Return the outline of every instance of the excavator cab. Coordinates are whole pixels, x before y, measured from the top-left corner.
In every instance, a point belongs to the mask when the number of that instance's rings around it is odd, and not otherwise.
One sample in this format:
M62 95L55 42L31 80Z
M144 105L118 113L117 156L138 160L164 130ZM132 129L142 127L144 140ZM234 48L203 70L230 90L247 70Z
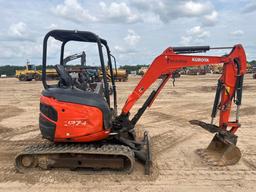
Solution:
M82 90L88 91L93 90L95 90L97 86L97 83L95 82L101 82L101 80L99 80L99 76L98 69L100 67L92 66L87 66L86 63L86 55L85 51L80 52L82 53L78 53L71 55L70 55L64 58L63 63L65 69L70 75L74 80L76 87ZM69 65L68 63L75 60L79 59L80 57L80 65ZM110 85L110 89L112 90L111 87ZM103 95L103 92L100 93Z
M116 113L116 98L115 81L114 83L110 52L106 40L100 38L93 33L84 31L54 30L48 33L44 39L43 50L42 81L44 88L40 101L40 129L43 137L56 142L85 142L101 140L109 136L112 120ZM65 45L71 41L75 41L91 43L95 43L98 48L100 61L100 66L102 71L103 77L101 82L96 82L93 88L92 87L84 89L81 85L82 84L71 76L65 66L67 59L64 59L64 55ZM47 43L50 36L61 42L60 64L55 66L57 72L59 76L59 81L57 85L48 85L46 79L47 53ZM114 107L110 107L110 100L109 83L107 79L106 68L102 48L106 48L107 58L107 66L110 71L110 78L114 92L113 99ZM82 57L86 54L82 53ZM84 81L88 81L86 78Z

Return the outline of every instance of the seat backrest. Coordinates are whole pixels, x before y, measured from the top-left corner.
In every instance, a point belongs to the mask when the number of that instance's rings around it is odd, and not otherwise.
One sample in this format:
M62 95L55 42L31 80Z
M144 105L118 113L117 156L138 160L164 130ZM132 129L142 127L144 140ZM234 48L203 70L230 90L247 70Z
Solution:
M63 65L61 65L57 64L55 67L58 74L59 74L60 78L61 79L63 84L68 87L72 86L72 82L73 82L72 78L69 74L65 69Z
M94 94L95 93L102 96L104 95L103 92L104 91L103 88L103 83L101 82L96 82L96 86L94 90Z

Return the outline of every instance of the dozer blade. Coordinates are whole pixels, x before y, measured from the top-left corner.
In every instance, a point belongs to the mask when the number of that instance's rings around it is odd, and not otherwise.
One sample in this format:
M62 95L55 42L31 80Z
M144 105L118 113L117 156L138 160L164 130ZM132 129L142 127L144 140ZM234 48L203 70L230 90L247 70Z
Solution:
M228 131L219 128L218 126L209 124L201 121L195 120L190 121L190 123L194 125L197 125L207 130L212 133L216 133L214 137L211 142L206 149L200 149L196 150L196 153L208 164L216 166L220 166L233 165L237 163L240 159L241 157L241 153L240 149L236 146L237 138L237 136Z

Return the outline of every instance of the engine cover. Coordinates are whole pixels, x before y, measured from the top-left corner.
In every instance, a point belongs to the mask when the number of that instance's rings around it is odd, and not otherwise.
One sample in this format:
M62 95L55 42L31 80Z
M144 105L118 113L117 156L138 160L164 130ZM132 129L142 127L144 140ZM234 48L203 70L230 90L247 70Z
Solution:
M93 106L90 106L74 103L60 101L52 97L41 96L40 101L40 116L39 118L40 130L43 136L48 139L55 142L89 142L94 141L101 140L109 136L109 129L105 129L103 125L103 115L102 111L98 108Z

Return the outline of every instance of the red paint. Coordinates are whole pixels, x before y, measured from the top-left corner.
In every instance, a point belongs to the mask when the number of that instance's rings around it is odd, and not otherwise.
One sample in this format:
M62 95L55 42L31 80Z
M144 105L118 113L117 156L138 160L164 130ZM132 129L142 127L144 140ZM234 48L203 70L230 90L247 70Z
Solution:
M234 95L234 89L236 84L237 76L237 67L235 63L234 64L234 59L237 58L240 60L241 66L240 75L244 75L246 71L246 57L245 52L242 46L239 44L234 46L232 51L228 55L224 56L209 56L183 55L174 53L172 49L168 48L160 55L153 61L149 68L132 93L128 98L122 110L122 114L128 114L131 109L136 102L144 93L161 75L166 74L170 74L178 69L185 67L198 66L202 66L211 64L218 64L223 63L224 65L223 73L220 78L226 86L228 86L230 90L230 95ZM229 119L232 105L228 96L222 91L220 106L220 108L224 107L225 105L228 106L225 110L220 110L220 116L219 127L225 129L230 125ZM237 121L236 125L232 124L232 132L235 132L239 126ZM164 87L161 87L160 91Z
M59 141L68 142L66 141L75 142L87 142L101 140L109 136L109 130L105 130L103 127L103 116L102 111L95 107L66 102L55 100L57 99L41 96L40 102L53 107L57 111L58 115L58 119L56 123L55 140L53 141L61 142Z

